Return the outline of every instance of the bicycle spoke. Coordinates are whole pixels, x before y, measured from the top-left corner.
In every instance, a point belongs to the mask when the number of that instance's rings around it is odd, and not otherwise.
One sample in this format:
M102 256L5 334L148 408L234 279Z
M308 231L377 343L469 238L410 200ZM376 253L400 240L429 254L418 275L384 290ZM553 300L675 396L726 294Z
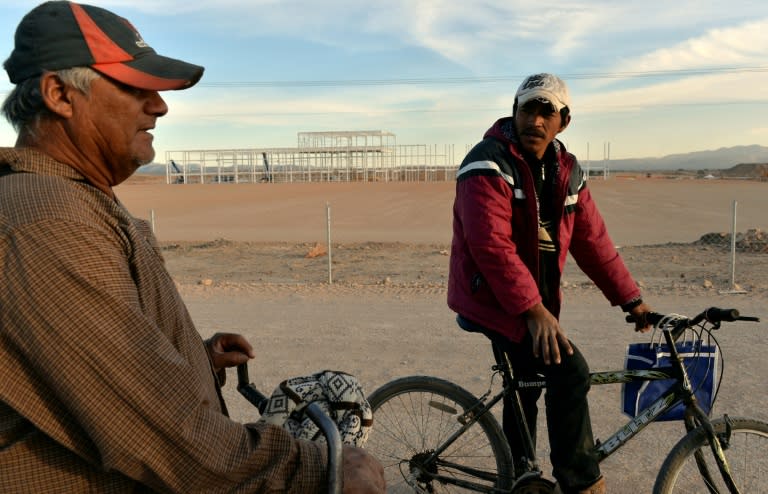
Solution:
M503 455L501 460L497 459L496 452L503 437L498 425L491 415L472 425L450 444L445 443L463 427L458 419L467 407L473 405L477 399L454 385L437 383L428 378L407 381L395 386L381 398L371 398L375 423L366 447L384 464L389 493L408 492L443 493L478 492L490 492L497 483L500 464L510 465L507 469L511 470L511 464ZM501 485L508 485L508 480L503 477ZM439 455L434 452L439 449Z

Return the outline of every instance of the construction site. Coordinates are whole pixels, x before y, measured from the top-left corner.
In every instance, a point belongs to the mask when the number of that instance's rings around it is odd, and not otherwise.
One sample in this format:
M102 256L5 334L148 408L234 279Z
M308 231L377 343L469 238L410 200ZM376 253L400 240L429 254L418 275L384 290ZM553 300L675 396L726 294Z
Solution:
M402 182L447 181L455 179L456 163L454 145L397 145L395 133L380 130L363 131L298 132L297 137L297 146L290 148L267 148L166 151L166 181L170 184L218 183L304 182ZM460 149L461 158L467 150Z

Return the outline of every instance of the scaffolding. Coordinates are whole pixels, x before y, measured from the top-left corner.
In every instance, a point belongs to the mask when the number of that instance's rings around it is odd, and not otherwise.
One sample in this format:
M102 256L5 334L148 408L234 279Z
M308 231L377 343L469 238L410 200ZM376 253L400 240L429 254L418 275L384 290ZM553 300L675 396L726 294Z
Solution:
M348 181L444 181L455 179L455 166L453 146L445 145L441 150L438 146L418 145L397 145L395 134L384 131L365 131L301 132L297 134L297 148L270 148L166 151L166 182L180 184L203 183L315 182Z

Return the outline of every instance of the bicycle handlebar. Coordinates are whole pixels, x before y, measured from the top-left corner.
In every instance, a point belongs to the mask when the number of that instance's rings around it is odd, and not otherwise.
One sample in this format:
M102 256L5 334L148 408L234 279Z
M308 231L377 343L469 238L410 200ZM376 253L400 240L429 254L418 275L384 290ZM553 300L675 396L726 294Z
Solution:
M317 403L312 402L307 405L305 412L309 417L320 429L323 433L327 441L328 459L328 494L342 494L343 472L343 459L342 455L343 445L336 423L324 412Z
M672 332L679 332L686 328L705 321L715 324L722 322L747 321L754 322L759 322L759 318L750 316L741 316L737 309L722 309L714 307L710 307L693 318L674 318L675 324ZM667 315L654 312L649 312L643 315L650 325L656 326L667 317ZM635 319L633 315L629 315L625 317L628 323L634 323Z
M326 438L328 454L328 494L341 494L343 479L343 460L342 456L343 444L336 424L320 407L317 403L309 403L304 410L306 414L318 427ZM263 414L269 398L258 390L250 381L248 374L247 363L237 366L238 383L237 390Z

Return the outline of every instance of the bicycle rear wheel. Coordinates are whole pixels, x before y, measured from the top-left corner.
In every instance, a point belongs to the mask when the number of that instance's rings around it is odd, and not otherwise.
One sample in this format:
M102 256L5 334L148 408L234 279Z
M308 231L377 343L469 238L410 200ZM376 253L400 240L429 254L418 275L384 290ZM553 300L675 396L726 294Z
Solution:
M513 482L513 468L509 447L497 420L490 412L483 415L434 460L430 461L428 457L462 426L457 417L478 403L478 399L462 387L442 379L424 376L411 376L392 381L375 390L368 398L374 412L374 423L365 447L384 464L388 493L446 493L480 491L489 492L491 488L509 489Z
M654 486L654 494L719 492L724 493L730 492L723 480L716 463L705 433L702 428L696 428L679 441L667 457L662 466ZM757 420L742 418L731 418L732 432L728 448L724 450L734 480L741 493L768 492L768 424ZM699 456L705 463L715 484L710 490L700 472L694 454L698 451L702 452ZM722 419L712 421L717 435L726 432L726 422Z

